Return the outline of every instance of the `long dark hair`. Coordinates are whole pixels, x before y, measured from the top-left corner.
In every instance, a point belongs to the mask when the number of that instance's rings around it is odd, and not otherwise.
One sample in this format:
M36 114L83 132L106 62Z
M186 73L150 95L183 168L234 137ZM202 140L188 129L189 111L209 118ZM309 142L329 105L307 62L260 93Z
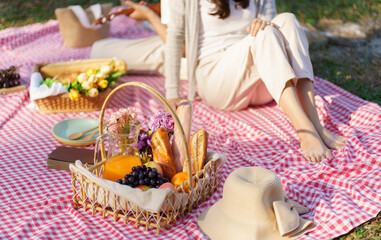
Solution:
M224 19L228 17L230 14L229 0L208 0L216 5L215 10L215 11L209 14L214 15L212 16L218 15L220 19ZM235 7L239 6L243 8L244 9L248 7L249 5L249 0L232 0L236 2Z

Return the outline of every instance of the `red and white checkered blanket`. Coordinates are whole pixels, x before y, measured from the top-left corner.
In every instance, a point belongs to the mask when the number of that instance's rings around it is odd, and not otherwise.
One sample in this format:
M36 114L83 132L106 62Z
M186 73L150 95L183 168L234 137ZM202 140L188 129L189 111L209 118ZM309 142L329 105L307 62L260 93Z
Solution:
M333 151L335 157L318 164L308 162L303 158L296 133L288 119L278 106L273 103L236 112L222 112L211 108L199 101L194 102L194 114L192 132L204 128L210 133L209 149L225 154L229 160L219 169L220 179L218 190L190 214L187 214L168 230L164 229L158 237L154 231L145 232L143 228L136 229L132 223L126 225L120 220L114 223L111 217L105 219L99 214L93 216L88 212L74 209L72 203L71 175L66 171L46 169L46 160L48 153L62 144L52 137L51 129L58 122L65 119L77 117L89 117L97 119L100 112L55 114L45 115L26 107L30 101L27 91L0 96L0 174L1 184L0 207L0 239L67 239L71 238L102 239L145 239L149 238L164 239L205 239L197 224L198 215L222 197L222 186L228 174L237 168L248 166L262 166L277 173L281 179L288 196L311 210L302 217L314 221L316 227L301 239L328 239L344 234L356 226L376 216L381 209L381 108L377 104L365 101L324 80L316 78L316 100L320 119L329 130L349 138L343 150ZM73 59L88 58L90 48L68 48L64 46L56 21L51 20L44 24L35 24L25 27L0 30L0 69L12 65L21 66L21 76L24 84L28 84L34 63L53 62ZM159 110L163 110L161 104L144 90L135 88L133 92L129 89L123 89L114 96L107 112L109 114L121 107L131 107L141 116L148 116ZM133 20L122 16L116 18L111 25L112 36L130 38L144 37L152 34L138 26ZM142 81L164 93L164 80L162 76L125 76L123 81ZM186 94L186 85L183 84L182 93Z

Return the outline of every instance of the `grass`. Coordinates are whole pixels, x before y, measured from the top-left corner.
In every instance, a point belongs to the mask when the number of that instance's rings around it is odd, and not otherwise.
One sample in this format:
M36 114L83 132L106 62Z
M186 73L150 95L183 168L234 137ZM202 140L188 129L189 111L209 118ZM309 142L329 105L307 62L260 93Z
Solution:
M375 102L381 105L381 66L370 62L368 54L359 54L353 49L341 49L355 57L344 57L341 55L332 54L330 50L331 46L327 44L311 44L310 49L311 58L314 68L315 74L320 77L324 78L364 99ZM277 4L278 12L293 12L301 22L308 23L319 28L319 20L324 18L355 22L364 19L375 19L380 17L381 9L381 0L321 0L317 1L309 0L285 0L281 1L277 0ZM34 0L26 1L2 0L0 3L0 30L10 27L16 27L39 22L43 22L55 18L53 9L61 7L65 7L69 5L81 5L85 7L89 6L95 3L103 3L110 2L117 6L121 3L117 0ZM371 220L356 228L347 234L335 239L337 240L368 239L377 240L381 240L381 213L376 218ZM156 2L159 0L152 0L146 2Z

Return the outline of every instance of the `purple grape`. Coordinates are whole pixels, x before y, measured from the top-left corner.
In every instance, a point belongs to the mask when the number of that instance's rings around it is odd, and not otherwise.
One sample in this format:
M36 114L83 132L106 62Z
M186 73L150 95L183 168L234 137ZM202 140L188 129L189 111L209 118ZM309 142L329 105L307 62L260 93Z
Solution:
M117 183L122 184L122 179L119 179L118 178Z
M128 183L129 182L125 179L123 179L122 182L123 185L127 185Z
M134 177L130 176L128 179L128 181L129 183L133 183L135 181Z
M149 178L145 178L144 181L144 182L147 186L150 182L150 179Z
M156 175L155 173L151 171L152 172L149 172L148 176L149 178L153 178L157 176Z
M21 84L20 80L14 80L15 84L15 86L19 86Z
M146 182L142 179L139 180L139 185L144 185L145 183Z
M157 182L153 179L150 180L150 185L155 185L156 183Z
M143 172L140 172L138 177L139 179L143 179L144 177L144 176Z

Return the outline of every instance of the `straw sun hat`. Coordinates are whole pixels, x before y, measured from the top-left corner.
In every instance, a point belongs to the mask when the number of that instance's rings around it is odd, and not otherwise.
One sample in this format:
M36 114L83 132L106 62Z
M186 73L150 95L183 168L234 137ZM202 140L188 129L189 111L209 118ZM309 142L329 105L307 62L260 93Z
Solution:
M308 209L293 201L287 198L284 191L280 180L274 172L261 167L246 167L237 169L230 174L225 182L223 190L223 197L211 207L203 212L198 219L198 223L202 231L213 240L226 239L255 239L262 240L293 239L301 236L309 231L313 226L313 222L305 220L299 217L299 214L308 212Z

